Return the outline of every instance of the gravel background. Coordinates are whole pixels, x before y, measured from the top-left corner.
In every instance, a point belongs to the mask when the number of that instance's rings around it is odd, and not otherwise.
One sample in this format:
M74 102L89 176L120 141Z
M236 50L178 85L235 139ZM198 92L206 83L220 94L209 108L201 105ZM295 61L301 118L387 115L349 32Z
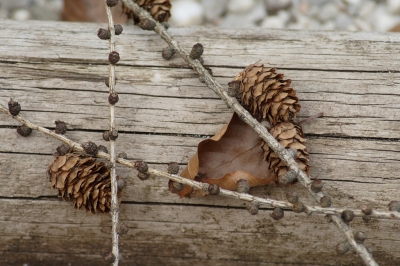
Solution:
M365 31L388 31L400 24L400 0L172 0L172 17L169 23L173 26L183 26L202 25L235 28L236 27L255 27L301 29L330 30ZM59 20L59 15L63 5L63 0L0 0L0 18L5 18L23 21L28 20Z

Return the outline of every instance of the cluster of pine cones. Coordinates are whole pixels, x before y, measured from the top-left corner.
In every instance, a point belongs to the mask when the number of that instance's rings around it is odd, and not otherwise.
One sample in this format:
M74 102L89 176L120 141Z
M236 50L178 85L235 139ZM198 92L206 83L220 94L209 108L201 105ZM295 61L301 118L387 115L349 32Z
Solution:
M305 173L309 173L308 153L306 149L304 136L301 126L296 124L293 119L300 110L300 106L294 89L290 87L291 83L290 79L283 80L283 74L278 74L274 68L268 68L261 64L252 64L247 67L235 77L233 81L229 83L229 87L238 87L237 99L242 105L246 109L255 117L260 120L267 120L271 126L270 132L278 141L281 145L287 149L294 149L298 151L295 159L299 166ZM261 147L264 151L264 158L269 164L270 169L272 169L278 177L284 174L288 171L287 167L269 147L267 143L263 142Z

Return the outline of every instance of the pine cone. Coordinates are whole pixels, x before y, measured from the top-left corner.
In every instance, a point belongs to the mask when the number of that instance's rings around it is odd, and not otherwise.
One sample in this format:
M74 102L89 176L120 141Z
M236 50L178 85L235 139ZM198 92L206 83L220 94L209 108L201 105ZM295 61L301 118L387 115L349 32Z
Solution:
M105 213L110 212L111 204L111 183L110 168L106 166L103 162L99 162L92 156L76 153L68 153L63 156L56 156L47 171L47 175L52 187L59 190L59 195L65 200L69 200L74 204L75 208L79 209L83 206L88 211L95 213L98 211ZM121 191L118 191L118 198L120 202Z
M278 74L274 68L267 68L262 64L251 64L243 71L228 85L232 86L234 82L239 84L239 92L237 96L238 99L245 108L256 117L261 119L266 118L272 126L276 126L279 122L290 122L300 109L301 108L298 102L294 89L290 87L291 79L283 80L283 74Z
M170 15L171 4L169 0L134 0L134 2L147 11L151 14L153 18L161 23L162 22L166 22L170 18L171 14ZM128 18L133 18L135 24L139 24L140 18L138 17L130 10L123 5L123 12L128 15Z
M292 148L298 151L295 159L301 169L308 175L310 166L308 158L309 154L306 149L304 136L301 127L290 122L282 122L277 125L270 130L271 135L284 147L288 149ZM284 162L270 149L267 143L263 143L262 148L264 151L264 160L267 160L269 164L269 168L273 170L278 177L286 173L288 169Z

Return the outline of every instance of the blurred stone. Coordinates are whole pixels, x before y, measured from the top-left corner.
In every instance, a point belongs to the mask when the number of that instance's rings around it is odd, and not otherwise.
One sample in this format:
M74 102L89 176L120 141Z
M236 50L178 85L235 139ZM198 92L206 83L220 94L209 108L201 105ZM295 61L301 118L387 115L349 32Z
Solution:
M276 16L269 16L265 19L263 21L260 26L266 28L276 28L281 29L285 28L290 16L288 12L283 10L282 10L278 12Z
M25 9L14 9L10 16L11 19L19 21L25 21L30 19L31 17L31 15L29 11Z
M387 0L387 4L389 12L390 12L395 15L399 15L400 11L400 0Z
M352 19L347 15L343 13L339 13L336 17L336 29L339 30L347 30L347 29L352 23Z
M289 8L292 2L291 0L265 0L265 4L269 15L274 14L281 10Z
M173 7L171 10L171 17L169 21L171 25L176 26L189 26L198 25L202 24L204 12L203 5L194 0L181 0L179 1L175 1L172 3Z
M398 16L391 15L388 11L386 6L384 5L380 5L376 7L372 13L368 18L368 22L369 22L374 26L374 30L379 31L387 31L394 27L394 26L400 22L400 17Z
M263 1L257 1L257 4L250 10L246 13L229 13L221 22L219 26L221 27L230 28L234 28L253 27L257 26L257 22L261 21L267 16L265 6Z
M338 12L339 12L338 7L335 2L329 2L321 7L319 13L317 14L317 18L322 22L324 22L332 19L337 16Z
M224 13L227 8L228 1L226 0L217 0L219 1L213 0L203 0L202 3L204 10L204 14L206 19L210 21L214 21L218 20L220 16Z
M247 12L255 6L256 2L255 0L230 0L228 6L228 10L229 12L238 13L243 13ZM215 0L218 1L220 0Z

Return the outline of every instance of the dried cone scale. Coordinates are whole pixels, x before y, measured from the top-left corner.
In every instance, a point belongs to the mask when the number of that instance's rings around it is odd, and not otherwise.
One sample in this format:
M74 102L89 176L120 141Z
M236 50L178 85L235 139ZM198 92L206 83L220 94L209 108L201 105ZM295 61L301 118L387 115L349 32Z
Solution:
M237 76L230 84L235 83L239 83L239 92L237 96L238 99L246 109L256 117L259 118L267 119L272 126L276 126L279 122L290 122L300 109L300 107L296 93L293 88L290 87L291 79L283 80L283 74L278 74L274 68L267 68L262 64L251 64Z
M102 162L96 161L96 159L86 154L74 153L68 153L63 156L56 156L51 164L48 168L47 173L48 178L51 183L52 188L58 189L60 195L64 200L68 200L72 202L75 208L81 209L83 207L88 211L94 213L99 212L106 213L110 212L111 204L111 182L110 173L111 169ZM118 191L118 199L120 203L121 191Z
M308 158L309 154L306 149L304 136L301 127L290 122L282 122L277 125L270 130L271 135L284 147L287 149L292 148L297 150L297 156L294 158L298 164L300 168L308 175L309 169L309 162ZM269 147L267 143L263 143L262 148L264 151L264 160L268 161L270 169L273 169L275 173L278 177L286 173L288 169L286 165Z
M134 0L134 2L147 11L151 14L154 19L161 23L162 22L166 22L170 18L171 14L170 15L171 4L169 0ZM140 19L136 16L135 16L133 12L124 6L123 5L123 10L128 16L128 18L133 18L135 24L139 23Z

